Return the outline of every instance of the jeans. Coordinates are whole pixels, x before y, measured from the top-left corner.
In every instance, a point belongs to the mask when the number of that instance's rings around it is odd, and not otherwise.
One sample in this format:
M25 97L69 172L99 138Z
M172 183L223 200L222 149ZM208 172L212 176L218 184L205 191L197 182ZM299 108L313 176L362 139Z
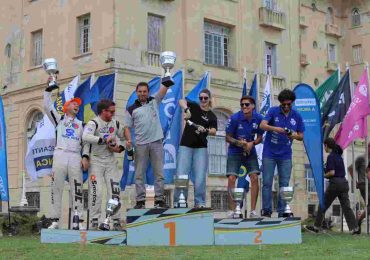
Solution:
M142 145L136 145L135 149L135 173L136 197L136 201L145 201L146 197L146 191L144 179L148 165L149 160L150 160L154 175L155 179L154 185L155 197L155 201L164 201L164 187L163 164L163 144L161 139L157 141Z
M192 148L184 146L180 146L179 148L177 160L177 175L188 175L192 181L194 185L194 202L195 206L205 206L206 202L206 180L208 168L208 153L207 148ZM178 202L180 191L175 188L174 197L174 203ZM188 197L188 192L187 190L183 192L186 198Z
M277 166L278 173L279 179L279 187L285 187L289 186L289 182L291 174L292 165L292 161L289 159L281 159L263 158L262 174L263 178L262 198L263 204L263 212L266 214L272 214L272 187L275 168ZM279 195L278 200L278 213L284 213L284 209L286 205Z
M347 223L350 230L353 230L357 228L357 224L355 216L350 206L349 195L348 197L349 188L347 180L344 178L330 178L329 185L325 192L325 207L323 210L320 206L318 212L314 225L317 227L321 227L325 214L326 210L330 207L333 201L338 197L341 206Z

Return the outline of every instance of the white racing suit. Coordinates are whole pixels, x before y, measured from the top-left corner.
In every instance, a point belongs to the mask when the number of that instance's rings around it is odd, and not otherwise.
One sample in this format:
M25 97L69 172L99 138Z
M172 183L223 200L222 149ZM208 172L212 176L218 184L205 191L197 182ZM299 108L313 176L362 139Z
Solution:
M70 185L70 198L72 202L72 209L74 210L76 206L81 220L83 215L83 187L83 175L81 165L81 156L82 142L83 126L81 121L76 118L69 117L65 115L61 116L54 107L50 92L44 91L44 108L45 112L53 124L56 128L56 144L53 156L53 161L51 181L51 206L49 216L53 221L57 221L61 218L62 203L62 199L65 182L67 177ZM82 156L88 156L86 153Z
M98 116L88 122L84 130L83 137L83 141L89 146L90 154L89 181L89 211L91 221L97 221L101 216L102 210L103 188L104 184L106 186L107 194L106 200L117 198L120 202L120 184L122 173L118 171L117 161L113 152L109 151L108 147L105 141L110 134L113 138L122 149L124 148L122 141L124 137L123 132L123 128L117 120L113 120L109 122L105 122ZM121 216L121 209L117 213L112 216L112 220L119 221Z

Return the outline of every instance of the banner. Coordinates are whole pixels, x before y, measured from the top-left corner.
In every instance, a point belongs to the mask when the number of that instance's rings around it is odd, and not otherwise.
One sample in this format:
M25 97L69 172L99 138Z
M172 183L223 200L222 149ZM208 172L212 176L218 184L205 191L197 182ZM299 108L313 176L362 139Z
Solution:
M355 90L353 98L343 121L335 137L336 142L344 149L353 141L358 138L364 138L368 135L367 122L367 117L370 113L370 107L368 101L368 73L366 69L365 69Z
M5 117L4 111L3 100L1 96L0 97L0 201L9 201L8 177L7 158L6 132Z
M316 189L321 207L324 208L324 174L323 169L324 165L323 158L323 141L321 120L320 119L321 115L319 103L315 92L308 84L299 84L293 89L296 96L296 99L294 103L293 108L299 112L302 117L305 127L304 140L303 140L305 148L310 164L314 178Z
M182 71L178 71L173 76L175 83L167 92L160 105L159 110L159 114L163 132L164 134L164 175L165 183L168 184L173 183L173 177L176 173L176 158L181 136L181 123L182 119L181 114L182 112L178 102L182 97L183 89L183 75ZM125 152L124 161L124 171L121 183L122 190L124 190L126 185L130 185L135 183L135 175L134 162L127 161L127 155ZM153 95L159 90L161 81L160 77L156 77L149 82L149 94ZM145 177L147 184L152 185L154 184L154 175L150 163ZM127 102L126 107L127 108L133 104L137 98L136 92L134 91ZM133 131L131 130L132 140L135 140Z

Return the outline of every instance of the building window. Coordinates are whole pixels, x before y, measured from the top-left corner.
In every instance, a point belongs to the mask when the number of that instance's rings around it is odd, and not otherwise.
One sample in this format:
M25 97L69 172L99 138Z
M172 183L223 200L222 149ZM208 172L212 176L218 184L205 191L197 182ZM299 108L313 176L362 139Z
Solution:
M354 45L353 47L352 45L353 59L354 63L361 63L362 61L362 46L360 45Z
M329 44L328 47L328 58L330 62L335 62L337 60L336 55L336 46L333 44Z
M32 32L31 40L32 38L31 57L31 66L38 66L42 64L43 54L42 56L43 49L42 34L42 30L38 30L40 31Z
M83 189L83 208L84 210L88 210L88 189Z
M361 24L361 16L359 10L360 9L354 8L352 11L352 25L353 27L358 26L362 25Z
M26 192L26 198L28 203L28 207L29 206L40 208L40 192Z
M227 149L227 144L225 138L225 130L227 121L229 116L223 112L218 110L214 110L214 112L217 117L218 130L215 136L209 136L208 139L209 166L209 174L220 175L225 176L226 174Z
M39 111L36 111L30 116L30 120L28 121L27 128L27 143L31 140L33 136L36 132L37 127L38 123L40 123L43 119L43 113Z
M264 7L268 9L276 11L277 9L277 0L264 0Z
M156 15L148 14L148 21L147 19L148 25L147 23L148 28L148 32L147 36L148 44L147 49L148 47L148 51L155 52L161 52L164 48L163 49L164 29L164 18Z
M334 24L334 18L333 9L330 7L328 7L326 15L326 23L329 24Z
M11 44L8 43L5 48L5 53L4 53L7 58L11 58Z
M205 63L215 65L224 66L229 67L229 47L230 29L224 26L213 24L208 22L204 22L204 36L205 58Z
M228 192L226 191L211 191L211 208L216 211L227 211L228 209Z
M88 15L84 15L77 18L78 22L79 33L78 44L78 50L80 54L82 54L90 52L91 48L91 26L90 14L86 14Z
M272 75L276 75L276 44L265 42L265 58L264 62L265 66L265 73L268 74L270 69L272 74Z
M307 192L316 192L316 188L313 176L312 169L311 169L309 164L305 164L305 172L306 184L306 188Z

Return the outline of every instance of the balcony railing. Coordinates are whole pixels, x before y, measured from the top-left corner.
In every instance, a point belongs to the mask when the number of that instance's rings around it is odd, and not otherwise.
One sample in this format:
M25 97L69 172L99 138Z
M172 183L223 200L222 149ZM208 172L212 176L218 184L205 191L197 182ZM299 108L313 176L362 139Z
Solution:
M327 65L326 68L328 72L332 72L337 70L338 66L338 63L334 61L327 61Z
M309 62L306 54L300 54L300 62L301 66L305 66L309 65Z
M286 26L286 18L285 14L279 11L275 10L265 7L260 7L259 12L259 21L261 26L271 27L276 29L279 30L285 30Z
M276 76L272 76L272 88L274 95L276 95L282 90L286 88L287 88L285 80L285 78L280 77ZM263 88L260 88L260 92L263 92L264 87L266 84L267 79L267 75L265 74L260 74L260 86Z
M160 67L160 53L151 51L144 51L142 54L142 56L143 64L147 66L156 67Z
M325 33L328 35L333 36L337 38L342 37L340 30L338 26L339 25L333 24L326 24L325 29Z

